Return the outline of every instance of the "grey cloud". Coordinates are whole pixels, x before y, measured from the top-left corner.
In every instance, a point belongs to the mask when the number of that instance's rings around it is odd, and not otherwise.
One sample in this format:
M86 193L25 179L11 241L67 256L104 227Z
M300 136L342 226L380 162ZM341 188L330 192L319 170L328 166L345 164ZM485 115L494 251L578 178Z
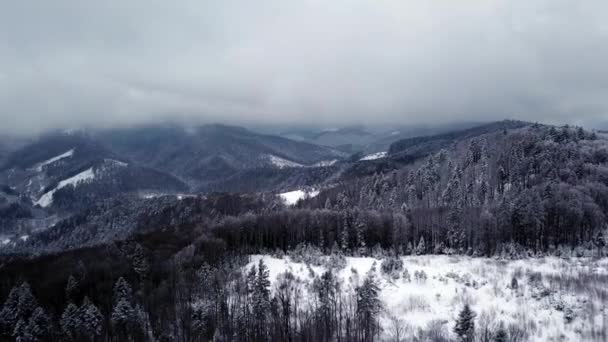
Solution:
M608 5L603 1L532 0L444 1L383 0L211 1L110 0L93 2L72 0L38 1L4 1L0 11L0 110L1 130L28 132L60 127L130 124L170 119L240 123L271 123L371 124L490 120L508 117L549 122L591 123L608 119Z

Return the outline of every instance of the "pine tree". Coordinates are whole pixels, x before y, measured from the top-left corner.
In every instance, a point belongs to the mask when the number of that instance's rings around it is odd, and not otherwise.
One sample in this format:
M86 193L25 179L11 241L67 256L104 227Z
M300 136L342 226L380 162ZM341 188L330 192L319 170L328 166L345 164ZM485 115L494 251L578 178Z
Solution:
M18 321L21 320L26 324L31 314L37 307L37 299L33 296L29 283L25 282L18 287L13 287L9 293L9 295L0 312L0 327L3 333L10 336L13 332Z
M5 302L0 313L0 325L4 333L8 335L12 335L15 325L19 319L18 313L19 297L19 287L13 287L9 293L8 297Z
M124 299L131 303L132 299L132 289L129 283L122 277L120 277L117 281L114 286L113 292L114 298L114 302L117 303L120 299Z
M18 314L19 318L28 319L33 312L38 306L36 298L34 296L28 283L26 281L20 285L19 292Z
M380 290L375 277L375 262L374 264L368 273L362 285L356 289L357 297L357 312L361 326L363 330L364 340L369 341L373 340L374 333L377 326L376 320L381 308L381 302L379 298L379 292Z
M346 216L345 215L342 228L340 236L340 246L342 250L343 251L347 251L349 247L349 240L348 221L348 217Z
M327 197L324 207L326 210L330 210L332 207L331 201L329 197Z
M358 247L358 255L361 256L365 256L367 253L367 248L365 240L365 235L364 235L366 228L365 224L360 217L357 217L355 224L356 236Z
M422 235L417 246L415 252L416 255L424 255L426 252L426 247L424 237Z
M111 316L111 323L117 333L123 337L127 337L132 335L132 329L137 321L136 312L132 305L132 291L130 286L126 280L123 277L119 278L114 287L114 291L113 295L115 304Z
M265 340L266 338L267 323L267 318L270 312L271 303L270 300L270 288L269 271L261 258L258 264L258 271L255 280L252 298L253 302L252 305L252 309L255 320L257 321L256 332L258 339Z
M82 322L80 318L80 312L78 308L75 304L71 303L66 307L61 317L60 324L62 332L65 336L72 340L76 340L81 327Z
M132 263L134 271L138 274L141 281L146 278L149 271L149 264L147 259L146 254L143 248L140 244L137 244L134 253L132 257Z
M26 335L27 324L25 320L23 319L19 319L15 325L12 335L14 337L16 341L23 341L29 339Z
M70 275L67 282L65 290L66 298L68 302L73 302L77 299L74 298L78 290L78 286L79 286L78 282L73 275Z
M475 331L475 325L474 321L476 314L473 312L468 304L465 304L464 309L460 312L454 328L454 331L462 342L470 342L474 341Z
M131 326L136 322L136 313L130 302L125 298L121 298L115 305L111 315L111 321L114 328L120 333L128 335L128 331Z
M34 310L34 311L30 318L27 326L25 332L25 336L33 341L43 340L45 336L49 335L51 328L51 321L49 317L46 313L43 308L39 307Z
M103 329L103 324L104 318L102 314L99 310L96 305L91 302L86 296L80 308L80 315L82 322L82 331L85 336L90 340L94 340L97 336L101 336Z

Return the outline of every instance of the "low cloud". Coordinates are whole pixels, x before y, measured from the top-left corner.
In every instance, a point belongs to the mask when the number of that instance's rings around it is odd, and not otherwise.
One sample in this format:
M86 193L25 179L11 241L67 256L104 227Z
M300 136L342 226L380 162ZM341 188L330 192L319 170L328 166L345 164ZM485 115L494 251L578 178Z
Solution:
M93 2L62 0L37 2L25 0L5 3L0 14L0 109L1 131L35 132L51 128L132 124L167 120L239 123L396 124L486 120L515 118L555 123L592 124L608 118L608 3L604 1L529 0L401 1L378 0L218 1L183 0L177 3L157 0L112 0Z

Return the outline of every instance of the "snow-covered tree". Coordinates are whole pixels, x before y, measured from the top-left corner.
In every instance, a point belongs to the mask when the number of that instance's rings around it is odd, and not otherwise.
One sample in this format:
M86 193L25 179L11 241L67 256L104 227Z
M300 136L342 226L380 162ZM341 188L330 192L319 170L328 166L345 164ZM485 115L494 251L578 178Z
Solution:
M26 338L35 341L43 340L51 331L51 321L49 317L46 313L43 308L37 307L32 314L30 318L26 328L25 333Z
M418 244L415 250L415 255L424 255L426 252L426 246L424 238L424 236L421 236Z
M19 287L13 287L9 293L8 297L4 304L0 313L0 324L4 332L12 335L15 325L19 319L18 309L19 301Z
M365 234L366 226L364 222L361 218L362 217L358 217L355 221L355 228L357 244L357 254L361 256L365 256L367 253L367 248L365 240Z
M25 320L23 319L19 319L15 325L12 334L16 341L22 341L29 340L29 336L26 336L27 331L27 324Z
M80 308L80 315L82 323L82 332L89 340L93 340L99 336L103 333L103 327L104 317L96 305L90 301L88 297L85 297L82 304Z
M379 298L379 293L380 291L379 286L375 277L375 263L368 273L362 285L356 289L357 297L357 312L365 341L369 341L373 340L373 337L378 326L377 317L381 309L381 302Z
M72 340L76 340L82 327L82 322L80 318L80 312L78 307L73 303L68 304L61 317L60 321L61 331L68 339Z
M129 301L125 298L120 298L114 307L111 315L111 319L112 325L117 332L128 335L128 331L131 326L135 323L137 318L135 310Z
M132 262L133 268L140 278L142 280L146 278L149 271L149 264L146 255L145 251L141 245L137 244L134 251L132 258Z
M253 293L253 311L255 316L259 319L264 320L266 316L269 312L270 306L270 287L269 272L267 267L261 258L258 265L257 275L255 281Z
M126 300L130 303L132 300L132 289L130 285L126 280L124 277L120 277L115 284L113 289L114 301L116 304L119 300L124 299Z
M454 328L454 331L459 338L459 341L466 342L470 342L474 341L475 335L475 322L474 322L476 314L473 312L468 304L465 304L463 308L460 312Z
M113 295L115 303L111 316L111 322L116 333L124 338L133 335L132 329L137 326L137 314L133 306L132 291L128 282L123 277L119 278L114 287Z
M8 335L11 335L15 328L16 323L20 320L23 320L24 324L27 324L29 318L32 313L38 306L36 298L34 296L28 283L24 282L18 287L13 287L9 293L9 295L0 312L0 326L3 332Z
M74 302L76 299L73 297L77 294L79 284L75 277L73 275L69 275L65 290L66 297L69 303L70 302Z

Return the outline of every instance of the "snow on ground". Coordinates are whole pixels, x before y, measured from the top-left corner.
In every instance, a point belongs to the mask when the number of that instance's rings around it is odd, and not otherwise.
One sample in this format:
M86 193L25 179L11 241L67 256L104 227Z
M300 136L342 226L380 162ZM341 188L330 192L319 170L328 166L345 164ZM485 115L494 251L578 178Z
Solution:
M113 159L109 159L105 158L104 161L104 163L112 166L124 167L128 166L128 163Z
M316 163L311 166L315 167L322 167L331 166L335 164L335 163L339 161L336 159L332 160L322 161Z
M287 205L294 205L301 199L303 199L307 197L311 198L317 196L319 193L319 191L315 190L308 192L307 192L303 190L294 190L296 191L292 191L279 194L279 195L285 203Z
M61 181L58 184L55 188L47 192L40 197L38 201L35 202L35 205L39 205L42 207L46 207L52 204L53 198L54 193L58 190L66 186L71 185L76 186L83 182L87 182L95 178L95 174L92 167L76 175Z
M374 160L386 157L387 156L387 152L379 152L375 153L367 155L360 159L360 161L365 161Z
M36 168L36 170L40 172L44 166L51 164L61 159L72 157L74 152L74 151L73 147L72 149L52 158L49 159L39 164Z
M592 335L608 328L607 288L608 260L575 259L565 260L553 257L512 261L482 258L443 256L412 256L401 258L411 280L407 280L402 270L387 276L381 272L381 260L362 257L347 257L345 268L335 271L347 289L353 289L360 284L374 263L376 263L376 275L381 290L380 295L384 308L380 321L385 339L390 338L391 324L395 317L401 320L411 338L418 330L427 328L430 322L439 322L452 337L455 320L464 303L469 303L477 314L476 325L478 330L489 320L493 329L501 322L526 329L529 341L602 341L603 336ZM326 271L326 266L316 266L295 262L289 257L278 258L265 255L254 255L244 271L248 270L262 258L269 269L270 279L273 284L279 274L289 270L307 285L303 298L308 298L313 279ZM422 271L428 277L424 280L414 275ZM512 287L512 278L517 279L517 288Z
M268 159L269 159L271 164L279 168L304 167L302 166L304 165L282 158L277 156L271 155L267 155Z

